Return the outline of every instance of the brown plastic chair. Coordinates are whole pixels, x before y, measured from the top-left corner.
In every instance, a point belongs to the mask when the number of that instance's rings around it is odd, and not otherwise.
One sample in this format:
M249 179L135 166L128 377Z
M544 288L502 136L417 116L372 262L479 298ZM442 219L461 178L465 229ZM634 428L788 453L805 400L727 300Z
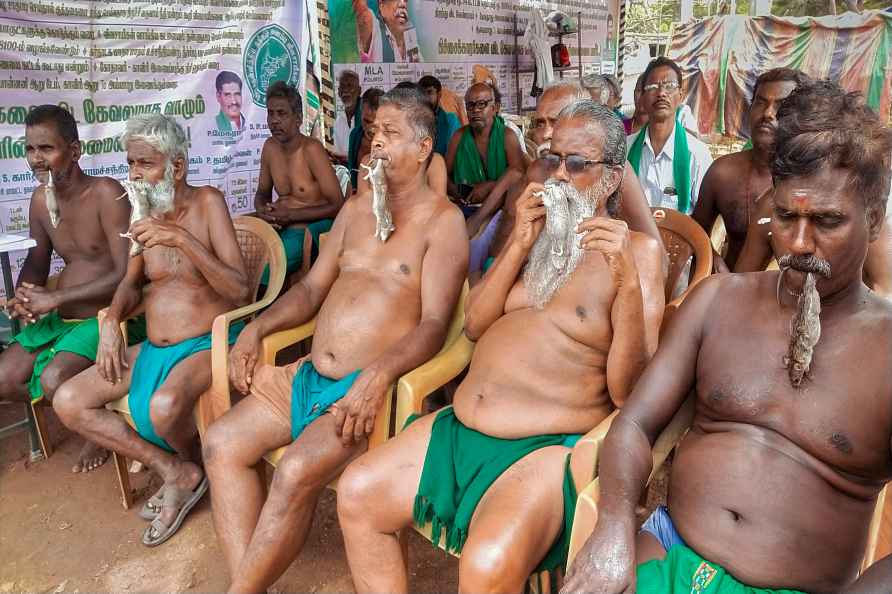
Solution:
M651 208L652 214L657 225L665 248L669 257L669 268L665 287L666 293L666 307L661 328L665 328L668 320L696 284L711 274L713 267L713 251L710 238L692 218L673 209L663 208ZM694 269L687 287L683 293L673 300L672 293L678 282L688 260L693 256L694 262Z
M598 520L599 479L595 478L586 488L579 493L571 536L567 567L571 566L576 555L593 531ZM653 465L648 484L674 449L686 434L692 423L695 410L694 396L690 396L684 403L658 438L652 450ZM868 541L861 568L862 572L875 561L880 537L880 532L884 510L890 506L886 502L892 503L892 498L888 498L889 488L888 483L880 493L869 528ZM597 453L603 444L603 440L595 448ZM594 464L598 462L596 454Z
M235 322L253 317L257 312L269 306L278 295L284 283L286 261L283 244L276 231L266 222L256 217L240 216L233 220L237 238L252 294L256 296L263 271L269 265L269 283L262 299L232 311L217 316L214 320L211 331L212 338L211 361L214 369L228 360L229 343L227 339L230 326ZM229 397L228 377L213 374L210 389L199 398L195 411L195 419L200 431L214 418L213 410L206 408L217 401L215 394L223 392ZM122 497L122 505L127 510L132 503L133 493L124 456L112 452ZM109 409L122 414L129 424L134 425L129 410L128 395L105 406ZM126 337L126 325L122 323L122 331ZM100 314L100 321L105 313L104 309Z

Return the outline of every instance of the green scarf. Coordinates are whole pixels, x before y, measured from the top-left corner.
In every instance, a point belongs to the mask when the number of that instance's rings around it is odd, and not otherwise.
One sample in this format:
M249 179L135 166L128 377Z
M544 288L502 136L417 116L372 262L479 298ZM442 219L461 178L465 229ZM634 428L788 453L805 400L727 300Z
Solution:
M673 176L678 199L678 210L684 214L688 214L691 206L691 181L690 177L691 165L691 155L686 137L687 133L677 118L675 122L674 139ZM629 150L628 160L636 174L640 176L640 162L645 139L649 129L649 124L641 129Z
M216 123L218 131L223 132L234 132L233 126L231 121L221 109L216 118ZM240 121L242 116L240 115Z
M454 183L472 185L487 181L497 181L507 168L507 161L505 149L505 127L504 120L499 116L495 116L489 140L487 155L487 164L485 168L472 135L470 125L466 126L461 138L454 161L453 178Z

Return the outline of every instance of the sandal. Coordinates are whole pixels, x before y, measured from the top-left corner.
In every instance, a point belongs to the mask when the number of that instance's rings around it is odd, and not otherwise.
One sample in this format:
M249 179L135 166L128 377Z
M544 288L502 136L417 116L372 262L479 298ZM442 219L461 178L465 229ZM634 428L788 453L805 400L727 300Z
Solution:
M178 508L178 512L170 526L162 523L160 513L143 532L142 542L145 546L153 547L161 544L170 538L179 528L188 513L208 490L209 483L206 474L193 490L182 489L171 486L165 487L162 499L162 508Z
M137 513L140 518L146 521L152 521L160 514L163 501L164 485L162 485L156 493L149 498Z

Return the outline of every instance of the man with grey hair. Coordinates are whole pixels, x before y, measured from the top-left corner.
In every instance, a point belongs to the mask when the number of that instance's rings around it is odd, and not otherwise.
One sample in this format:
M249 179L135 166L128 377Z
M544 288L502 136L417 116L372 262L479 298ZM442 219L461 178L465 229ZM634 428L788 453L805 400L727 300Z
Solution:
M516 202L528 182L544 182L550 173L538 159L549 152L555 124L560 112L572 102L589 98L589 93L576 82L562 81L548 85L539 99L529 135L528 149L533 160L524 175L517 173L499 182L478 211L468 219L469 235L474 237L484 222L489 221L478 239L472 242L469 276L473 284L487 271L507 241L513 228ZM620 188L622 195L618 217L626 222L632 231L638 231L649 235L662 244L658 229L652 217L642 189L630 165L626 163L624 176Z
M53 403L60 420L73 430L104 447L144 464L159 474L165 483L139 514L150 522L141 539L146 546L159 545L175 533L186 515L208 489L208 481L198 462L196 432L191 416L197 399L211 384L210 331L214 317L244 304L249 298L248 280L224 196L212 186L193 187L186 181L188 140L182 127L172 118L157 113L133 117L127 124L121 141L127 151L129 181L123 182L133 208L129 236L134 243L124 279L117 288L100 329L100 346L96 364L61 386ZM148 340L127 349L121 334L120 321L128 319L140 305L144 306ZM105 405L128 394L135 431L119 415L105 409ZM233 325L229 339L233 342L241 326ZM151 290L142 291L151 282Z
M335 119L333 131L334 141L334 157L342 162L346 162L348 155L350 131L357 125L358 116L361 117L360 98L362 91L359 76L354 70L346 69L339 74L337 93L344 110L339 111Z
M434 116L421 94L411 89L396 89L382 96L376 115L371 150L371 189L361 189L340 211L311 271L245 329L230 354L231 383L247 396L211 426L205 441L205 462L214 488L213 507L214 524L232 581L230 592L264 592L298 555L309 532L319 494L353 458L365 451L376 417L394 382L403 374L427 361L442 348L467 270L467 240L462 213L444 197L427 186L427 164L433 151ZM256 366L263 337L316 318L311 355L284 367ZM264 483L254 467L268 451L286 446L267 498Z
M396 437L351 463L339 481L338 509L354 585L358 592L408 592L407 573L396 533L410 525L432 523L435 542L444 534L447 549L461 552L458 589L463 592L520 592L532 570L560 570L565 563L575 502L575 486L567 461L573 443L624 402L655 349L663 310L662 249L653 238L632 231L615 217L625 154L623 125L605 108L585 99L566 107L557 119L549 153L542 160L549 177L545 184L530 182L520 197L511 238L484 279L471 292L466 307L465 334L477 343L467 375L455 394L454 406L418 419Z

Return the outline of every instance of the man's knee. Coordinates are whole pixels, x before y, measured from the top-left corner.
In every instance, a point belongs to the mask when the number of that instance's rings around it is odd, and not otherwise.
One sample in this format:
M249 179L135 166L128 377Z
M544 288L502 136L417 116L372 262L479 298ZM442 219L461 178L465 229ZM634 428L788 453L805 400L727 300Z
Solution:
M59 386L55 391L52 401L53 409L62 422L71 429L77 425L81 415L86 408L80 400L78 387L76 382L68 381Z
M476 546L464 547L459 566L459 588L461 592L473 592L478 593L511 591L527 580L528 575L521 575L523 571L517 554L507 549L502 543L486 542L480 542Z
M242 434L237 426L231 422L229 415L224 415L211 424L202 438L202 457L206 467L227 466L237 465L248 467L254 465L258 460L247 460L244 454L246 448L242 447L239 439Z
M89 360L83 359L88 364L78 367L69 364L65 364L55 359L41 372L40 381L44 397L51 401L59 388L67 381L89 366Z
M286 454L277 465L271 488L271 492L291 497L314 496L320 492L325 486L324 480L320 478L324 473L318 466L318 460L311 454L300 451L291 451Z
M157 434L167 440L180 424L184 415L188 415L190 411L186 410L184 399L177 393L162 388L155 392L151 398L150 405L150 416L152 424Z
M338 480L337 503L338 514L341 519L348 521L359 518L367 518L374 508L370 503L379 505L383 503L378 496L378 475L374 468L362 463L362 457L348 466Z

